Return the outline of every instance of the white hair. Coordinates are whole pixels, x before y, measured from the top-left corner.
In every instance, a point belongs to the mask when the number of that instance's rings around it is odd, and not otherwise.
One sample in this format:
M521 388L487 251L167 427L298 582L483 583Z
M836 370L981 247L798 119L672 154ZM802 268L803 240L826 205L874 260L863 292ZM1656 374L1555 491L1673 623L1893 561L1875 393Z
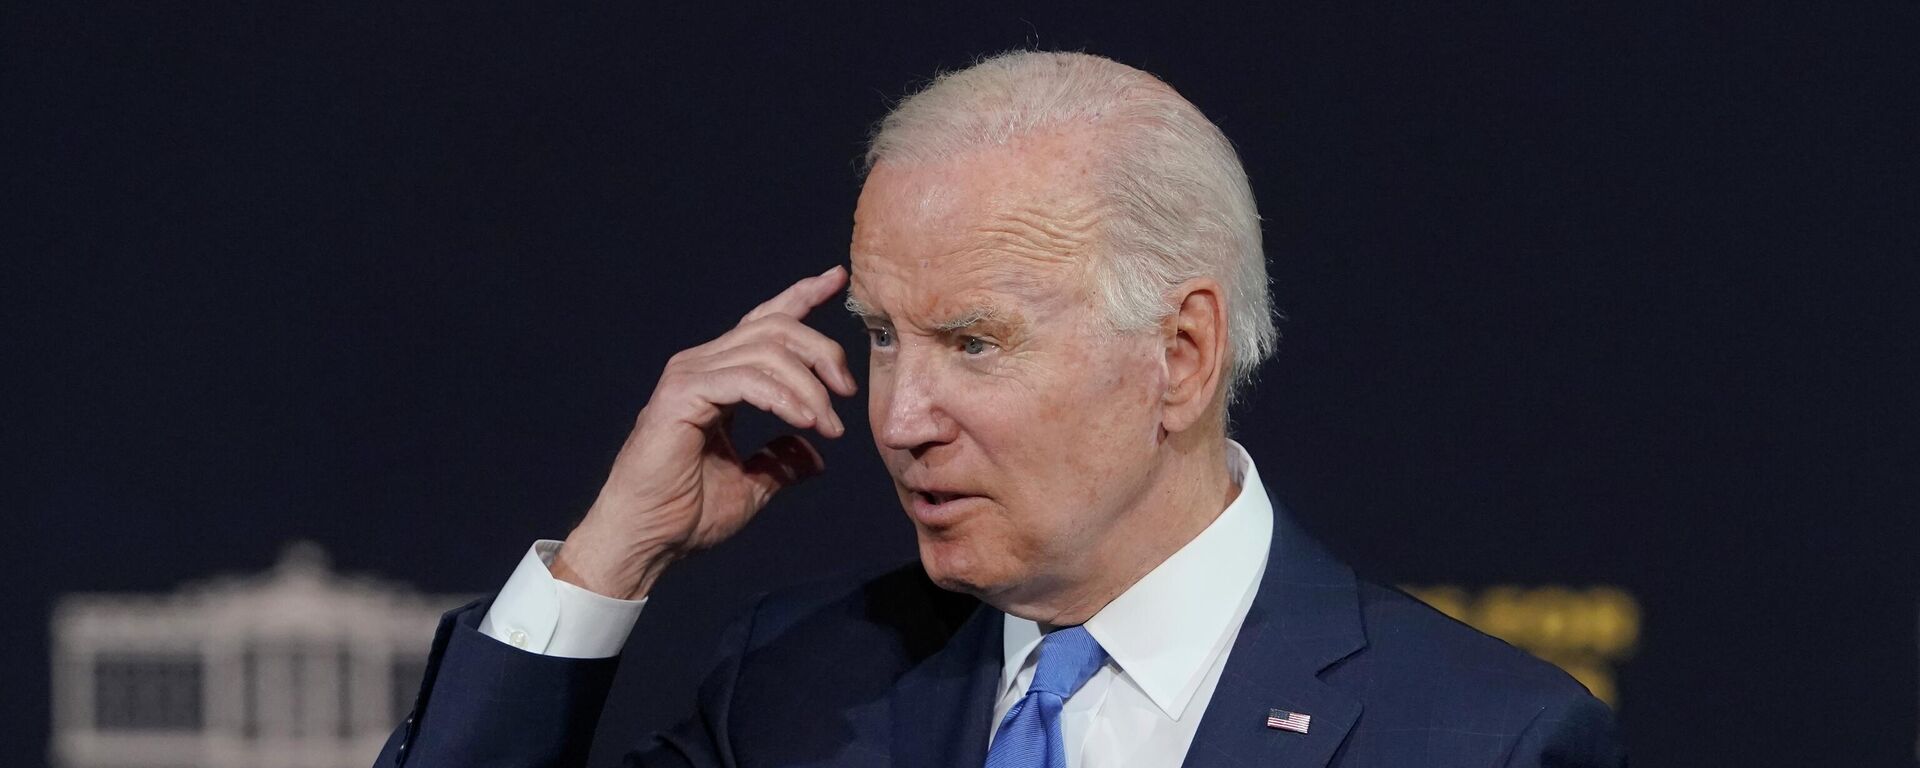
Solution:
M1258 214L1246 174L1233 147L1217 127L1169 86L1152 75L1108 59L1084 53L1015 51L986 58L963 70L943 74L895 106L876 126L866 154L866 168L882 163L911 164L943 160L991 147L1003 147L1024 136L1063 130L1098 130L1094 191L1109 212L1099 223L1105 254L1089 265L1113 330L1124 332L1152 328L1174 312L1168 292L1184 280L1213 277L1224 287L1230 346L1228 401L1236 399L1277 343Z

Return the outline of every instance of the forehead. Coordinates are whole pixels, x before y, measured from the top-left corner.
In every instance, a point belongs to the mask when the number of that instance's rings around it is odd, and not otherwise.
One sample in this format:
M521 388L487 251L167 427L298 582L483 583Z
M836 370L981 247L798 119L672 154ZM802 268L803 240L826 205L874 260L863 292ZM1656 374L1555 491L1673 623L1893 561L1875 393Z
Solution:
M877 164L869 176L856 209L851 258L853 265L852 294L863 303L896 314L936 314L942 311L966 311L983 302L1021 304L1084 298L1085 272L1094 250L1101 211L1088 183L1091 158L1084 142L1054 138L978 152L949 160L908 165Z

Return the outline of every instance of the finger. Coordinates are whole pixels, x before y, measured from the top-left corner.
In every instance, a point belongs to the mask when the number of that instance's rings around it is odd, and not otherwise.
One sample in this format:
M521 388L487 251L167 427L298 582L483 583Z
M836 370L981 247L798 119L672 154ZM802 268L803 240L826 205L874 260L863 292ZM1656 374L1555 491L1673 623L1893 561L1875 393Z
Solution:
M786 316L771 316L754 321L738 330L743 339L772 339L797 355L834 393L844 397L850 397L858 393L858 386L848 366L844 348L838 343L816 330Z
M800 319L805 317L809 311L840 291L846 280L846 271L838 264L818 275L800 280L747 314L741 321L742 325L760 318L778 314Z
M710 371L699 376L701 387L694 395L719 408L743 402L774 415L794 427L803 429L817 427L822 421L806 404L806 399L793 391L784 381L761 368L749 365L744 365Z
M796 485L824 471L824 461L817 451L803 438L797 435L785 435L771 441L745 461L743 467L746 476L756 489L755 508L763 507L772 496L782 489Z
M837 416L825 385L799 356L780 343L770 339L736 346L715 354L705 362L715 368L751 367L761 370L778 381L798 398L801 405L819 418L818 426L823 435L832 438L844 435L844 426Z

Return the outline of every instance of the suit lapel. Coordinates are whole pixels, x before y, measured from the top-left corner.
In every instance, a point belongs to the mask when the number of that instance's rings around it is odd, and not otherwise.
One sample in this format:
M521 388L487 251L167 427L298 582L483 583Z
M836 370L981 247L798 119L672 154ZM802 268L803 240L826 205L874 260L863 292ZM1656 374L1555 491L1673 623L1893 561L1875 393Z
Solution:
M1311 539L1276 501L1273 539L1265 573L1183 765L1189 768L1223 768L1254 765L1287 768L1320 768L1336 753L1361 713L1361 701L1320 681L1319 672L1362 649L1366 643L1360 617L1357 583L1352 571ZM984 764L996 685L1001 671L1003 613L981 603L941 649L901 677L889 698L892 764L976 768ZM1311 715L1308 734L1267 728L1264 719L1271 708Z
M904 675L893 689L890 703L892 764L907 766L954 766L973 768L984 765L995 691L1000 676L1002 651L1000 642L1003 613L981 603L943 648Z
M1274 503L1274 537L1264 575L1184 763L1189 768L1220 768L1249 765L1317 768L1326 764L1360 716L1361 701L1320 681L1319 672L1365 647L1365 638L1360 619L1357 584L1353 573L1305 534L1280 504ZM1265 717L1271 708L1310 715L1311 722L1306 734L1265 727Z

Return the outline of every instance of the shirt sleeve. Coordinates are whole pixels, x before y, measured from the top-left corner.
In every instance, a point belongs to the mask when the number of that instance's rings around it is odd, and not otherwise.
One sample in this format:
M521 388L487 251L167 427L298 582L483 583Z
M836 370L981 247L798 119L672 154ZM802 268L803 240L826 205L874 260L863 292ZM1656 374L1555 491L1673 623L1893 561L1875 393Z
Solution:
M480 633L524 651L550 656L583 659L612 657L619 655L647 600L625 600L609 597L554 578L548 568L562 543L554 540L539 540L530 548L479 624Z

